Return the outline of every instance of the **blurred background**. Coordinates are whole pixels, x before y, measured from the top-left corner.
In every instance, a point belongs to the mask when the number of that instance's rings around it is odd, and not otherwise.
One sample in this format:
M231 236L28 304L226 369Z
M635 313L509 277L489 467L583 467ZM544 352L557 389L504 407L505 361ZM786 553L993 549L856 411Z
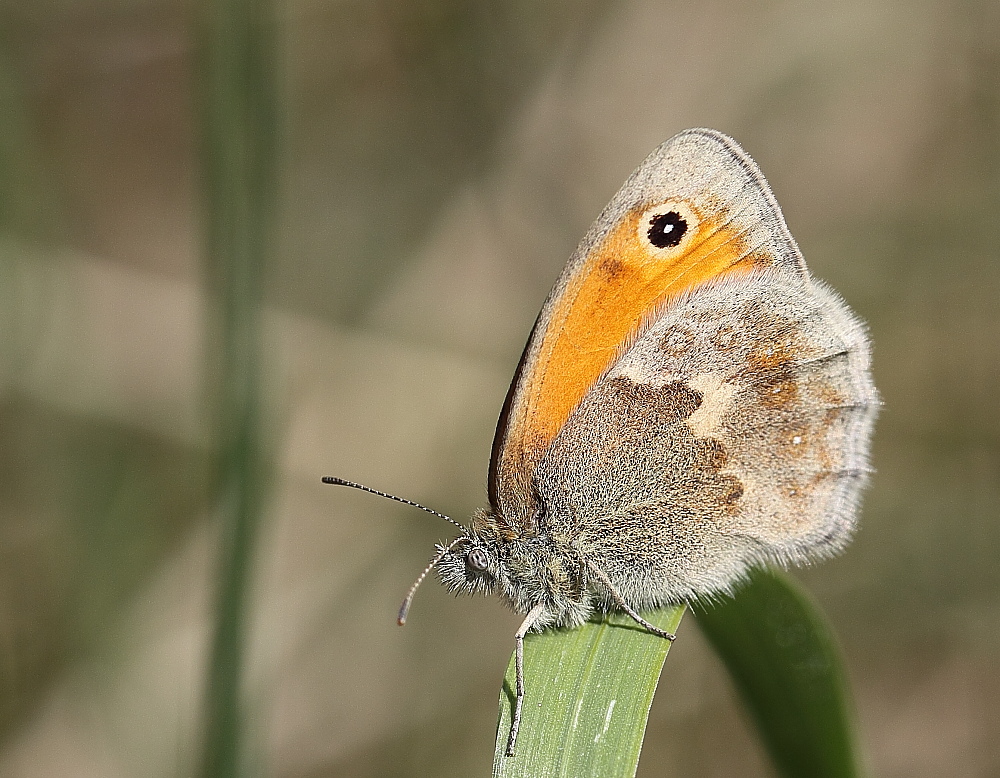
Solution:
M484 775L491 762L499 685L519 619L493 600L453 599L432 582L419 593L405 631L393 624L401 597L449 529L432 516L370 496L319 484L332 473L415 499L463 520L486 501L485 478L496 417L533 318L570 251L625 177L660 141L689 126L712 126L735 136L763 168L815 275L830 282L872 326L876 378L886 404L875 435L875 476L856 541L843 557L797 574L831 617L845 650L872 772L885 776L1000 775L1000 580L996 560L1000 542L1000 256L1000 5L990 0L843 0L839 2L580 0L494 3L463 0L293 0L278 7L282 94L278 253L267 272L265 396L270 475L255 564L248 662L251 738L257 770L284 778ZM206 307L193 4L169 0L6 0L0 17L0 777L190 775L197 753L215 581L217 521L206 486L211 444L205 413ZM666 667L650 719L639 775L772 776L724 673L688 617Z

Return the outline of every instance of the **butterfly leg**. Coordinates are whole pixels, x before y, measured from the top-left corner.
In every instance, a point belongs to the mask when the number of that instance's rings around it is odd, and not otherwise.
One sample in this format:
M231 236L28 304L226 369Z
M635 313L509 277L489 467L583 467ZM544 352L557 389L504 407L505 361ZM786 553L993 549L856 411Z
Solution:
M586 563L591 572L598 578L611 595L620 608L634 620L639 624L652 633L667 640L672 641L676 638L676 635L667 632L653 625L644 619L630 606L625 602L621 595L614 586L606 574L592 562L588 560Z
M522 716L523 701L525 694L523 662L524 664L524 652L523 645L524 637L538 619L545 607L543 603L539 603L532 608L527 615L515 634L515 660L516 696L510 732L505 756L514 756L514 750Z

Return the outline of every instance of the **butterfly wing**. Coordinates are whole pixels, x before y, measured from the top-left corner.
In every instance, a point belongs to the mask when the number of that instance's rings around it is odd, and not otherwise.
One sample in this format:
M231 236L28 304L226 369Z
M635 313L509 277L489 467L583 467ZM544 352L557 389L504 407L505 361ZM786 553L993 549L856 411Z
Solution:
M755 561L799 562L836 551L850 539L859 494L868 474L868 443L879 400L869 373L869 349L864 329L835 294L818 283L780 269L772 268L703 285L683 298L666 304L584 397L539 463L534 483L550 534L570 538L582 555L604 569L626 599L641 607L726 589Z
M532 478L536 468L583 397L619 356L622 344L633 339L652 309L706 281L767 268L777 268L794 277L808 278L802 257L758 168L733 140L713 130L697 129L684 132L660 145L634 172L584 237L546 300L525 349L498 424L490 470L489 493L494 514L517 534L534 532L538 506Z

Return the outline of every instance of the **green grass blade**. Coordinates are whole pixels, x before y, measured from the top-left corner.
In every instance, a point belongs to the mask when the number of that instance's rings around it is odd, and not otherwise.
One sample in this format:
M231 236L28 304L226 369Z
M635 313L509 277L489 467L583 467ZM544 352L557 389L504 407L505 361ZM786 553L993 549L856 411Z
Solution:
M273 250L277 176L277 76L275 64L276 34L272 4L266 0L208 0L199 8L201 29L200 72L203 159L206 196L207 255L206 268L211 299L210 378L218 456L214 498L220 523L219 588L208 673L201 775L205 778L234 778L250 773L243 680L246 624L252 565L263 508L263 490L267 482L262 430L261 389L263 383L261 318L267 266Z
M833 634L819 610L790 578L776 571L757 571L732 599L726 599L706 610L696 605L696 620L726 665L755 720L759 732L781 774L787 778L853 778L863 774L856 741L854 716L840 656Z
M649 709L670 643L646 631L624 614L616 613L578 628L527 635L525 642L525 675L526 693L522 722L515 757L504 756L513 708L515 681L513 656L508 667L501 696L493 776L520 777L613 778L635 775ZM676 630L685 609L681 606L643 614L651 623L669 631Z

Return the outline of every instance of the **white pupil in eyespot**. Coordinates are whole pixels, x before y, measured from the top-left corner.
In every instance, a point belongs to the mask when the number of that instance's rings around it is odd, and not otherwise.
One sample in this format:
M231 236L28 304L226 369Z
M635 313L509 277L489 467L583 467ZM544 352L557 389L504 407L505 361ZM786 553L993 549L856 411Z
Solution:
M688 221L677 211L672 210L655 214L650 218L646 235L649 241L657 248L663 249L678 246L688 229Z

